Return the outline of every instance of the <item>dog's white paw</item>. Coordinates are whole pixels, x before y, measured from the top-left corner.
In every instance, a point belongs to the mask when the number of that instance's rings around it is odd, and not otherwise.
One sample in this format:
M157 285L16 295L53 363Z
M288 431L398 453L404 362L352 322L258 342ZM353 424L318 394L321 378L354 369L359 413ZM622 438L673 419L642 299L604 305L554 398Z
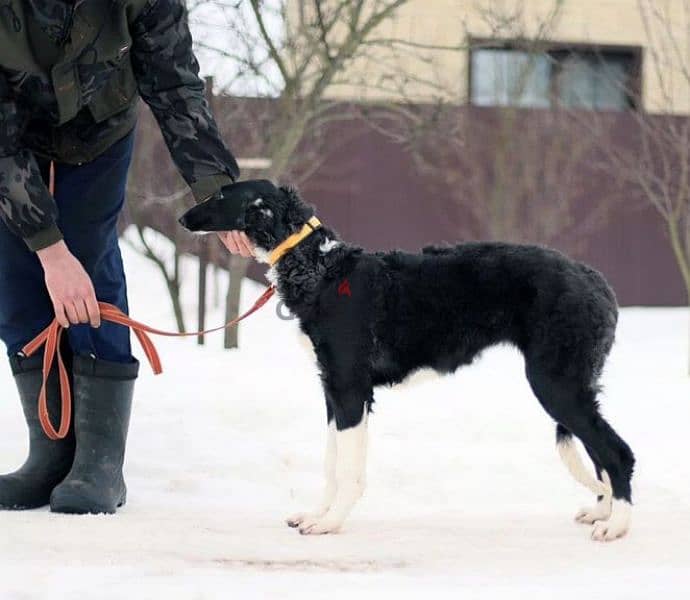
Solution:
M319 535L330 534L339 532L343 522L323 517L316 517L318 518L305 519L299 526L299 533L303 535Z
M592 533L592 539L596 541L612 541L622 537L628 533L631 522L631 505L627 501L621 500L613 500L611 515L607 521L597 521L594 526Z
M608 520L611 515L611 504L610 500L603 499L596 504L595 506L582 508L576 515L575 520L579 523L591 525L598 521L603 521Z
M314 521L324 516L325 512L311 512L298 513L291 516L286 519L287 525L292 528L297 528L303 523L307 521Z
M622 526L619 524L612 523L609 521L597 521L592 532L592 539L596 541L613 541L624 536L628 531L628 526Z

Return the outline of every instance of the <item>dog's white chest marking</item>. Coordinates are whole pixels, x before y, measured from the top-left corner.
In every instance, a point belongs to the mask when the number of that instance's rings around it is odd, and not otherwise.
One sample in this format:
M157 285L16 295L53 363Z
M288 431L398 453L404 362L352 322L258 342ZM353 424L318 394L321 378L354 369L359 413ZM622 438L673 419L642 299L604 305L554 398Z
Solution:
M275 267L270 267L267 271L265 275L269 282L274 285L277 285L278 277L277 271Z
M270 252L260 247L256 246L254 249L254 257L256 261L262 263L266 264L270 264L269 258L270 256ZM275 266L271 266L268 270L265 275L269 282L275 285L277 284L278 275Z
M262 248L255 245L254 252L254 257L256 261L262 263L269 264L269 260L270 252Z

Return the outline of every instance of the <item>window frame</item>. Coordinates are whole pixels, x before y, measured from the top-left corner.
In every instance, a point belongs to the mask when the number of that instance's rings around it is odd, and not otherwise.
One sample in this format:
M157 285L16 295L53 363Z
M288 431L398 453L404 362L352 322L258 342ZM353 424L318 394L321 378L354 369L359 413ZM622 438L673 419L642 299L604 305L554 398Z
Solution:
M469 37L468 41L467 76L467 93L466 104L479 108L505 108L543 110L582 110L595 111L614 110L579 107L563 107L557 103L558 93L558 78L560 71L560 61L555 61L555 67L549 82L549 107L545 108L514 105L503 106L498 104L490 106L476 105L473 100L473 53L478 50L510 50L555 56L565 56L569 54L592 55L604 55L609 54L628 55L631 60L627 98L629 106L617 112L644 110L643 99L643 84L642 69L644 52L642 46L610 44L600 44L554 41L542 41Z

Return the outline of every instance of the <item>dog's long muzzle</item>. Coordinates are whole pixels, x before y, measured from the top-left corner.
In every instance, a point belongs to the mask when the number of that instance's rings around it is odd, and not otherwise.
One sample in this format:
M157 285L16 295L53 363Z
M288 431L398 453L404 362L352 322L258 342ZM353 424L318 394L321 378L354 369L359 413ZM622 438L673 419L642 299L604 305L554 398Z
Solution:
M242 230L245 226L244 216L247 204L241 200L227 199L219 192L202 203L186 211L177 221L190 232L204 232L221 231Z

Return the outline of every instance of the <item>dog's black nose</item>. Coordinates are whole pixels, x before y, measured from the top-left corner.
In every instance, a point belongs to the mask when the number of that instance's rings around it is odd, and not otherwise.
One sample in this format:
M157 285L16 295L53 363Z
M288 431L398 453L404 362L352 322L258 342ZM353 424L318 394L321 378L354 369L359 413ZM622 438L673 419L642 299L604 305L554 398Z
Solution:
M178 220L178 222L181 226L186 227L187 227L187 220L186 215L182 215Z

